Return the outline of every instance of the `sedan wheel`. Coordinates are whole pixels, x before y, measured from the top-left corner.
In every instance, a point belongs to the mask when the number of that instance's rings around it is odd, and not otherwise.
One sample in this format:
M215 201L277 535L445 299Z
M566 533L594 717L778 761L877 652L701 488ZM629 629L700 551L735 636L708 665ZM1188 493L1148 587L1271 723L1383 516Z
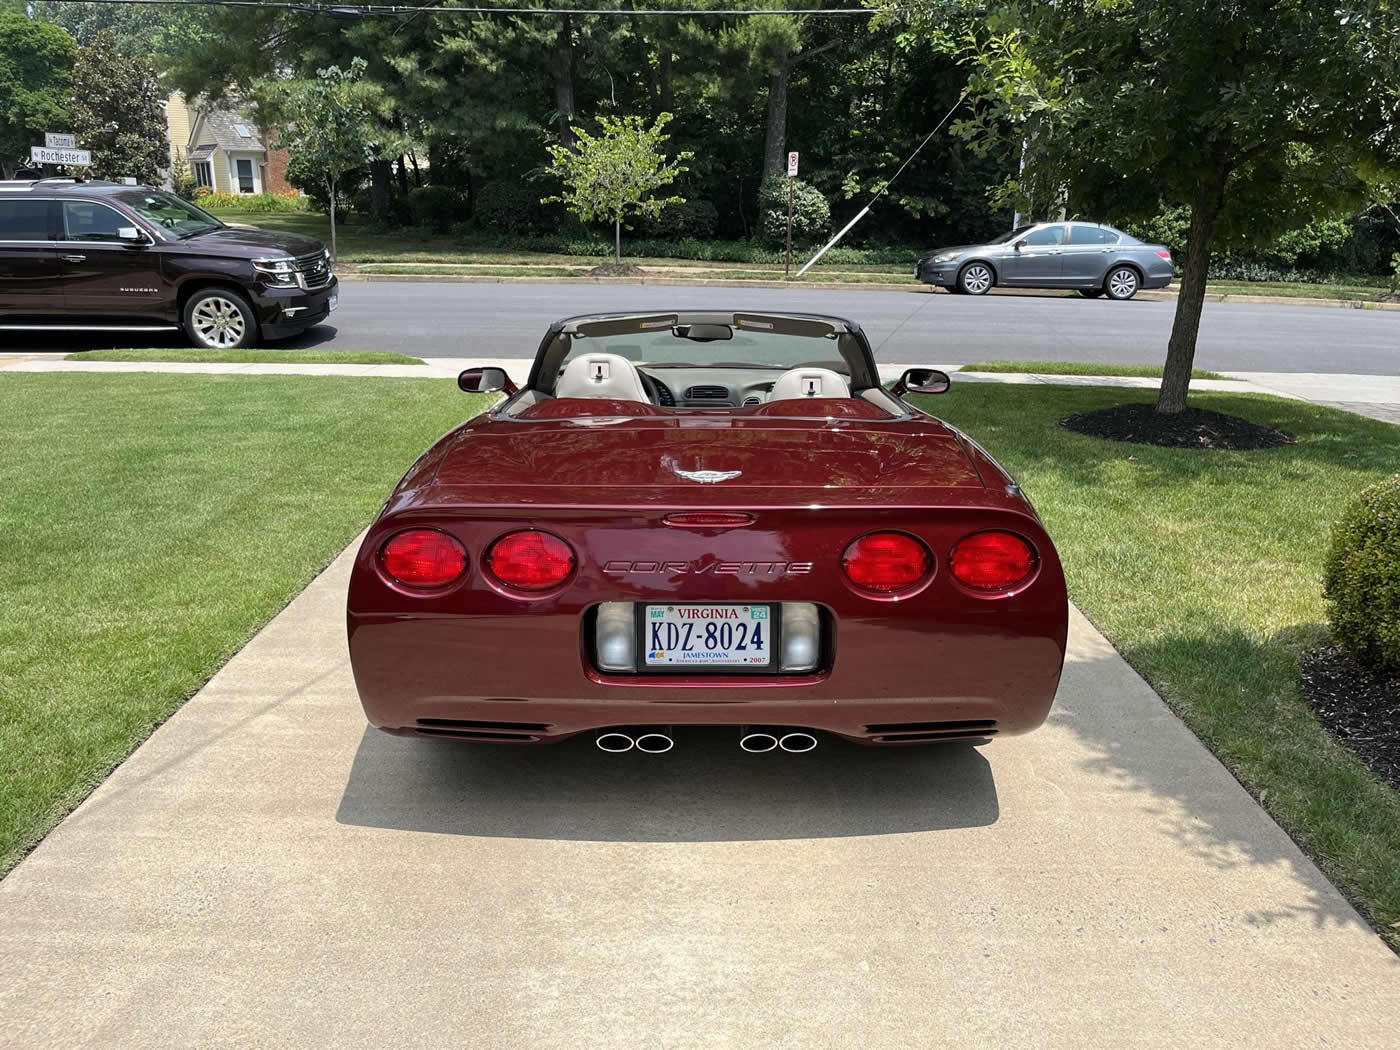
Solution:
M213 349L232 349L250 346L255 342L257 329L252 309L242 297L230 291L219 289L197 294L187 305L185 312L185 325L187 336L198 346Z
M994 284L994 278L990 267L982 263L972 263L964 268L959 274L958 283L959 287L964 293L972 295L982 295L987 293Z
M1130 267L1117 267L1107 275L1105 282L1105 289L1110 298L1122 301L1131 299L1137 293L1139 282L1137 272Z

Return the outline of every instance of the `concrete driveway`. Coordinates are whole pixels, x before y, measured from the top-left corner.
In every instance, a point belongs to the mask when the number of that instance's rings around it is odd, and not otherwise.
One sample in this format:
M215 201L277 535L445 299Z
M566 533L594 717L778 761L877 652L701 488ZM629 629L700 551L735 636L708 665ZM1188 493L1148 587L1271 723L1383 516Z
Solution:
M742 756L731 732L695 730L668 756L604 756L585 740L546 750L487 750L366 732L345 658L342 604L350 557L344 555L0 884L0 1042L13 1046L407 1046L538 1047L1281 1046L1393 1047L1400 1007L1400 964L1297 848L1077 613L1064 684L1048 727L989 747L883 752L829 744L808 756Z

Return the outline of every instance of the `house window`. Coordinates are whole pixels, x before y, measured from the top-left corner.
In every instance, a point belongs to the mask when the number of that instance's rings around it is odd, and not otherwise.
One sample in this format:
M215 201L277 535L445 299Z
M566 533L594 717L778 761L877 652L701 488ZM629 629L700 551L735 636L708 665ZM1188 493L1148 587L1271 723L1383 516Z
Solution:
M251 160L246 158L240 158L235 161L238 186L238 192L242 193L251 194L255 192L253 164Z
M206 161L198 161L193 164L193 173L198 187L212 188L213 184L212 171L210 163Z
M236 123L234 126L235 132L242 138L251 138L251 133L247 125L240 123Z

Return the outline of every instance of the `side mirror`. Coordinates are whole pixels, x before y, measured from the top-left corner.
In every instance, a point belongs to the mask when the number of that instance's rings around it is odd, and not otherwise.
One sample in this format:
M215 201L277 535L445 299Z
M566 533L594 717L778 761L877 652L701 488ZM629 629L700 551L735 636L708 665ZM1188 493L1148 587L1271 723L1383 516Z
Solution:
M117 237L121 242L129 244L139 245L147 243L147 238L139 228L135 227L126 226L117 228Z
M503 369L495 367L477 367L464 370L459 375L457 381L460 390L471 393L484 393L502 391L513 395L518 389Z
M1028 245L1028 241L1025 239L1020 239L1013 244L1014 250L1019 251Z
M907 393L935 395L947 392L951 385L950 377L943 371L930 368L913 368L907 370L893 386L891 390L897 397Z

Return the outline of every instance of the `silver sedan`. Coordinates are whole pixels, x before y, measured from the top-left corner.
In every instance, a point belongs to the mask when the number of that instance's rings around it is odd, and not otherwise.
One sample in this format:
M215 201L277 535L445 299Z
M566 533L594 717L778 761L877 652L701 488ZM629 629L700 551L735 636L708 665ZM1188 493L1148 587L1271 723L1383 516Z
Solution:
M1085 222L1054 222L1023 226L987 243L939 249L919 258L914 274L918 280L964 294L983 295L995 286L1074 289L1088 297L1106 296L1120 300L1131 299L1140 288L1161 288L1172 282L1173 270L1170 251L1163 245L1146 243L1108 225Z

